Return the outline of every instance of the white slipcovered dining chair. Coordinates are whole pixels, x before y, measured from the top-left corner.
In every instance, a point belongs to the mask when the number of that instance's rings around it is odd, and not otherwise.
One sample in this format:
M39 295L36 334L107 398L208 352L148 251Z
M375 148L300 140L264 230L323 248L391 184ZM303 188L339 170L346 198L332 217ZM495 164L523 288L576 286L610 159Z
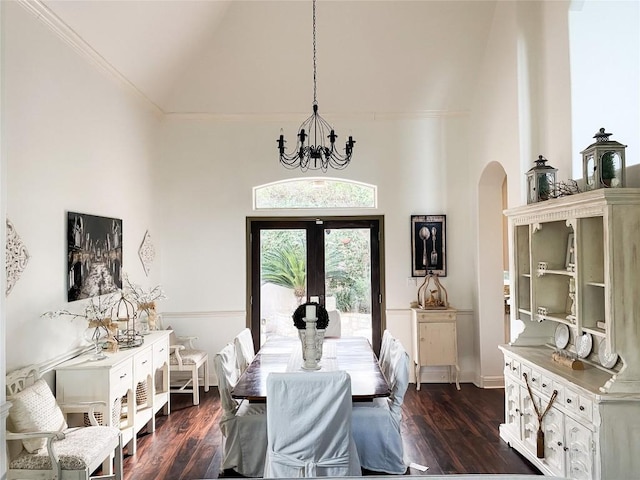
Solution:
M246 400L238 401L230 395L237 382L238 375L235 344L227 344L214 358L214 366L218 381L218 385L223 412L219 424L224 439L223 446L223 458L221 464L221 471L230 469L246 477L263 477L267 441L266 410L265 404L251 404Z
M388 381L390 386L391 394L389 398L377 398L370 402L363 402L354 404L352 419L353 436L357 447L362 467L371 471L392 474L404 474L407 470L401 434L402 404L408 385L410 361L409 356L399 340L393 339L388 343L389 370Z
M381 370L387 379L388 379L390 367L390 348L391 344L395 341L395 339L389 330L385 329L383 333L381 344L380 353L378 359Z
M244 328L234 339L234 343L236 351L238 367L240 374L242 374L253 360L255 356L255 352L251 330L248 328Z
M104 407L104 402L88 402L59 405L46 382L40 378L37 367L28 367L6 375L7 399L12 405L9 411L6 436L8 457L8 467L5 479L87 480L92 478L110 478L118 480L123 479L122 460L122 440L120 431L117 427L99 426L96 416L96 410ZM91 426L69 428L64 413L67 409L72 409L76 413L84 410L90 420ZM102 465L103 475L95 477L90 476Z
M351 433L351 381L349 375L343 371L322 372L271 373L267 378L267 430L268 442L264 478L286 478L332 476L361 476L360 464Z
M169 340L170 346L170 371L173 373L169 376L171 380L170 393L185 393L192 394L193 401L193 405L199 405L199 386L204 383L204 391L209 392L209 372L208 353L202 350L196 349L193 342L198 338L194 336L177 336L170 326L166 329L171 332ZM180 374L188 373L188 378L181 378ZM179 375L172 375L175 371Z

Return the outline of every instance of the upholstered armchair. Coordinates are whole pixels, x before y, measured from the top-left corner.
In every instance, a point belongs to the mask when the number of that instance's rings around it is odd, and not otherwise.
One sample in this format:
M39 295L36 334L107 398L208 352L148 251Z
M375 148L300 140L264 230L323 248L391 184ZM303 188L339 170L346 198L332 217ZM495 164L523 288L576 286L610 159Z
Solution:
M29 367L7 375L7 398L11 405L7 422L7 444L8 462L7 479L88 480L92 478L92 474L102 465L102 478L122 479L122 442L120 430L114 427L100 426L96 418L97 410L102 411L105 406L102 402L96 402L59 405L46 382L39 377L38 368ZM86 410L91 426L85 427L69 428L64 413L67 409L76 412Z

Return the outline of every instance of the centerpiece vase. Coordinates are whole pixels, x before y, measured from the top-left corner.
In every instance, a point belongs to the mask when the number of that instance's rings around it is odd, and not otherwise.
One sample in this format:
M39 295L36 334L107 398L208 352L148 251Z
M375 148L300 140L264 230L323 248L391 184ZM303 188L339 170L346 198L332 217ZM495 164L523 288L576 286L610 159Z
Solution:
M325 334L326 329L316 329L316 357L318 362L321 360L323 352L323 346Z
M304 320L306 325L303 348L303 353L304 363L302 368L305 370L317 370L321 368L318 364L319 358L317 350L317 333L316 326L317 318L305 318Z

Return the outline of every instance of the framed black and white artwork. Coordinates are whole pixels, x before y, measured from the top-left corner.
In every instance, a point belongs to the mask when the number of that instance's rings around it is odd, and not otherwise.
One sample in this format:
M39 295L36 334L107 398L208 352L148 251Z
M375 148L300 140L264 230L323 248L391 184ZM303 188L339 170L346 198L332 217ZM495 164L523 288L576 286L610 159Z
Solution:
M122 220L73 212L68 212L67 219L67 236L68 240L67 259L68 270L67 275L67 289L69 302L114 292L122 288Z
M429 273L443 277L447 275L446 264L446 215L411 215L411 222L412 271L412 277L422 277Z

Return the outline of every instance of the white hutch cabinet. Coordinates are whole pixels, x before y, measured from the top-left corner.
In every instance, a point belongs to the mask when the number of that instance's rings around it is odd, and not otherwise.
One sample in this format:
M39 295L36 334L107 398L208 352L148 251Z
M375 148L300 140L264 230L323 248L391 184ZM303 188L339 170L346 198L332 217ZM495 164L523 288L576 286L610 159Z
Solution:
M107 353L107 358L97 361L89 361L90 354L81 355L56 366L56 397L62 403L68 403L88 401L103 401L105 406L101 412L106 425L119 425L122 432L124 445L129 444L129 454L136 454L136 434L146 425L151 433L155 430L155 414L162 408L164 414L170 414L169 371L169 331L155 331L143 337L145 342L139 347L120 350L115 353ZM137 384L146 382L146 395L137 397ZM126 406L121 412L119 408L123 399Z
M504 355L505 393L505 422L500 427L500 436L546 474L576 479L631 479L640 476L640 304L640 189L602 189L507 210L509 230L512 318L524 322L524 330L513 344L500 346ZM543 420L544 458L538 458L536 447L538 424L534 404L543 412L555 391L557 396ZM575 370L551 359L554 350L563 350L578 357L584 365L584 370ZM525 378L531 389L531 396Z

